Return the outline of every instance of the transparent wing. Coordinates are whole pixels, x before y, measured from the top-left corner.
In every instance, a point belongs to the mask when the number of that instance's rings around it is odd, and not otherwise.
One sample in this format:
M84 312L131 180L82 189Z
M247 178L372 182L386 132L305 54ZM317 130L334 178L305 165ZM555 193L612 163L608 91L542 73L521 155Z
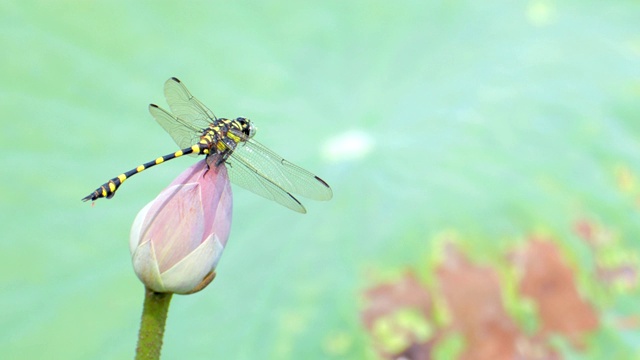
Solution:
M209 127L209 124L217 120L216 115L203 104L193 96L179 79L173 77L165 82L164 91L167 102L173 114L184 122L201 131Z
M266 179L287 193L292 193L316 200L328 200L332 198L332 191L328 184L318 177L286 160L254 140L250 140L239 144L231 154L231 158L241 163L250 170L251 174L257 174L251 178L255 183L255 179L264 182L261 178ZM250 186L243 186L252 190Z
M176 117L165 110L154 104L149 104L149 111L154 118L174 140L178 145L182 149L189 147L198 142L201 133L200 130ZM190 154L193 156L197 156L197 154Z
M228 172L231 182L266 198L277 202L282 205L300 213L306 213L304 206L292 195L281 187L265 178L257 172L255 168L245 162L241 159L233 156L232 159L226 161Z

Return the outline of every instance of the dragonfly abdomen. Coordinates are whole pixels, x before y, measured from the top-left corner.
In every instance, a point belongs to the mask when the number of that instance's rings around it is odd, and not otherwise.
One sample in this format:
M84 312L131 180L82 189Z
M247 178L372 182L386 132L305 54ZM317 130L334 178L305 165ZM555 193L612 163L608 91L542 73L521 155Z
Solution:
M109 180L109 181L102 185L89 195L82 199L82 201L95 200L101 198L109 198L113 197L120 186L130 177L154 166L161 164L169 160L194 153L198 155L210 153L211 144L207 144L204 140L188 148L182 149L173 153L162 156L138 166Z

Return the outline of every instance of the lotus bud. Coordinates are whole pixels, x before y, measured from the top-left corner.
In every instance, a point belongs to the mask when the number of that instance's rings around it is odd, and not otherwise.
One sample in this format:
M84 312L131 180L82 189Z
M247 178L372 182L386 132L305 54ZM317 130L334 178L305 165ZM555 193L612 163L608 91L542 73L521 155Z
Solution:
M215 277L215 270L229 236L232 216L232 194L227 171L225 166L207 166L207 160L201 160L185 171L138 213L131 228L130 239L130 248L134 270L146 287L156 292L164 292L187 294L202 290Z

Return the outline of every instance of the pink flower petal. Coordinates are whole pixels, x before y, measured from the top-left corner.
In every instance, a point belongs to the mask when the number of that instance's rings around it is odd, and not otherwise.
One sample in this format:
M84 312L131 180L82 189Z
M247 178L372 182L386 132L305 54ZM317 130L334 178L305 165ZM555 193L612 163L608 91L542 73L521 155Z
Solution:
M134 269L143 283L155 290L182 293L188 292L200 283L205 275L214 270L229 235L232 209L232 194L225 166L207 168L206 161L200 161L189 168L179 176L149 204L141 210L134 221L130 236L130 247L134 264Z

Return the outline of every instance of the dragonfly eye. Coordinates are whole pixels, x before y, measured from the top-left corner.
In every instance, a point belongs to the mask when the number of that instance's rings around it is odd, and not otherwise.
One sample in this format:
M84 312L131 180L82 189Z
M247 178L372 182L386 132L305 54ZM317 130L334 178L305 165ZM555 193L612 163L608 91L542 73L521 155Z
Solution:
M252 125L250 120L242 117L240 117L235 120L240 124L242 133L247 137L247 139L251 138L255 135L256 129L253 125Z

